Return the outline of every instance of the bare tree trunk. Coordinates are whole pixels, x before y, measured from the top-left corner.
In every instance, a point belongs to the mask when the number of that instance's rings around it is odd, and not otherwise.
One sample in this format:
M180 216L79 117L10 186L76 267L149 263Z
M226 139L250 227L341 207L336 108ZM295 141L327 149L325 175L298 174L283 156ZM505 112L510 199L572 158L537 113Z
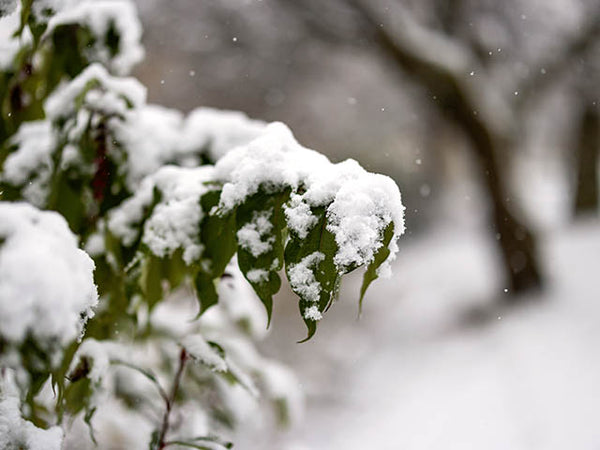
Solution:
M472 113L472 108L458 89L453 97L454 113L451 117L460 127L468 137L482 176L482 183L491 203L492 208L490 220L494 236L498 243L507 278L509 293L518 294L541 288L543 283L538 261L536 241L533 234L524 223L520 221L510 208L509 198L504 179L504 171L498 158L502 151L507 151L500 137L496 137L485 123ZM515 294L504 297L508 303L515 303L519 298Z
M576 152L577 165L576 186L576 192L574 204L574 211L575 215L597 212L599 204L598 179L598 171L597 169L600 145L600 114L597 106L588 103L583 111Z
M502 137L495 134L491 126L476 113L477 109L461 83L453 74L413 53L407 52L379 27L376 27L379 46L402 71L412 76L435 96L445 116L462 130L468 139L479 167L483 186L491 202L492 212L490 219L493 235L496 239L505 269L509 291L508 302L518 301L518 294L542 287L543 281L537 257L536 241L533 234L524 223L519 220L511 209L499 157L501 151L509 151ZM354 5L362 5L354 0ZM369 14L363 9L364 15Z

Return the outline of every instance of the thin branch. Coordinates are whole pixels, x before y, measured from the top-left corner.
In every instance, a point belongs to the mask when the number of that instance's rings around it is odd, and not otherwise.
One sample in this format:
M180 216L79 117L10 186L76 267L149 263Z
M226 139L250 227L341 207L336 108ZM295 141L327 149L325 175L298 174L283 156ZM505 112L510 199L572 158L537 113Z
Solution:
M162 450L167 447L168 443L165 440L169 427L169 422L170 416L181 381L188 355L186 349L182 348L180 353L178 369L175 375L173 385L170 394L166 399L165 404L165 410L159 436L158 445L158 449Z

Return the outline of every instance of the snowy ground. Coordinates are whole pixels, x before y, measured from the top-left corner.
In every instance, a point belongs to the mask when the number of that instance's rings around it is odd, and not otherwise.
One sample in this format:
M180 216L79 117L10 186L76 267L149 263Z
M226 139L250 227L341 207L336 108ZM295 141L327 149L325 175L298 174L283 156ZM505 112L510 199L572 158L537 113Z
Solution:
M490 305L506 294L499 278L492 246L485 238L463 230L444 230L404 245L394 269L395 278L376 282L367 297L362 319L355 321L358 278L346 282L343 299L327 314L314 340L298 346L292 343L302 337L303 329L285 310L291 299L282 298L267 349L295 367L309 398L304 423L283 433L247 431L235 447L242 449L338 450L503 449L520 450L557 449L600 449L600 381L600 223L593 221L576 223L561 231L547 234L542 242L543 260L550 278L547 290L519 308L493 310L484 321L470 321L468 311Z

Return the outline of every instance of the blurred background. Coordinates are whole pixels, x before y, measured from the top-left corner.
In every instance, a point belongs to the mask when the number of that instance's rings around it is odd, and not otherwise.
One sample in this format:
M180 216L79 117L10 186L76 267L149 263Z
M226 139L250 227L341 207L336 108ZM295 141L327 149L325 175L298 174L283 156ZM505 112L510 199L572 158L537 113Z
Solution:
M325 449L600 449L600 354L600 243L598 153L600 146L600 1L588 0L137 0L145 33L146 58L135 74L149 87L149 101L188 111L198 106L240 110L257 119L286 122L302 144L326 154L335 162L354 157L368 170L387 174L399 184L406 207L407 234L402 238L392 278L376 282L367 295L362 317L357 321L359 279L348 277L337 306L329 311L312 341L298 345L304 331L293 297L284 288L277 301L272 329L264 344L265 352L294 367L307 397L304 419L285 431L267 425L241 427L238 449L316 450Z

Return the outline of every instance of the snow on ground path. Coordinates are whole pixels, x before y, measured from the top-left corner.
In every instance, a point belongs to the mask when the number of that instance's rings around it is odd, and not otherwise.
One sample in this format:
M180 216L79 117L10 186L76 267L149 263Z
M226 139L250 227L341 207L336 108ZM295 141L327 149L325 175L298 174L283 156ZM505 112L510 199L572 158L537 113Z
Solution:
M466 327L457 326L458 317L470 306L477 306L505 294L498 279L491 246L485 239L459 233L438 233L401 250L393 279L379 282L368 295L365 312L358 327L356 322L328 334L335 347L320 354L306 355L297 362L300 371L309 374L310 356L338 355L330 361L321 359L312 365L336 365L329 377L307 382L311 396L305 423L293 433L294 440L303 444L291 448L318 450L502 449L521 450L600 449L600 429L595 421L600 414L600 298L600 227L597 222L582 223L547 238L543 248L544 261L551 277L549 289L540 299L520 308L501 312L489 323ZM337 325L325 323L321 331Z

